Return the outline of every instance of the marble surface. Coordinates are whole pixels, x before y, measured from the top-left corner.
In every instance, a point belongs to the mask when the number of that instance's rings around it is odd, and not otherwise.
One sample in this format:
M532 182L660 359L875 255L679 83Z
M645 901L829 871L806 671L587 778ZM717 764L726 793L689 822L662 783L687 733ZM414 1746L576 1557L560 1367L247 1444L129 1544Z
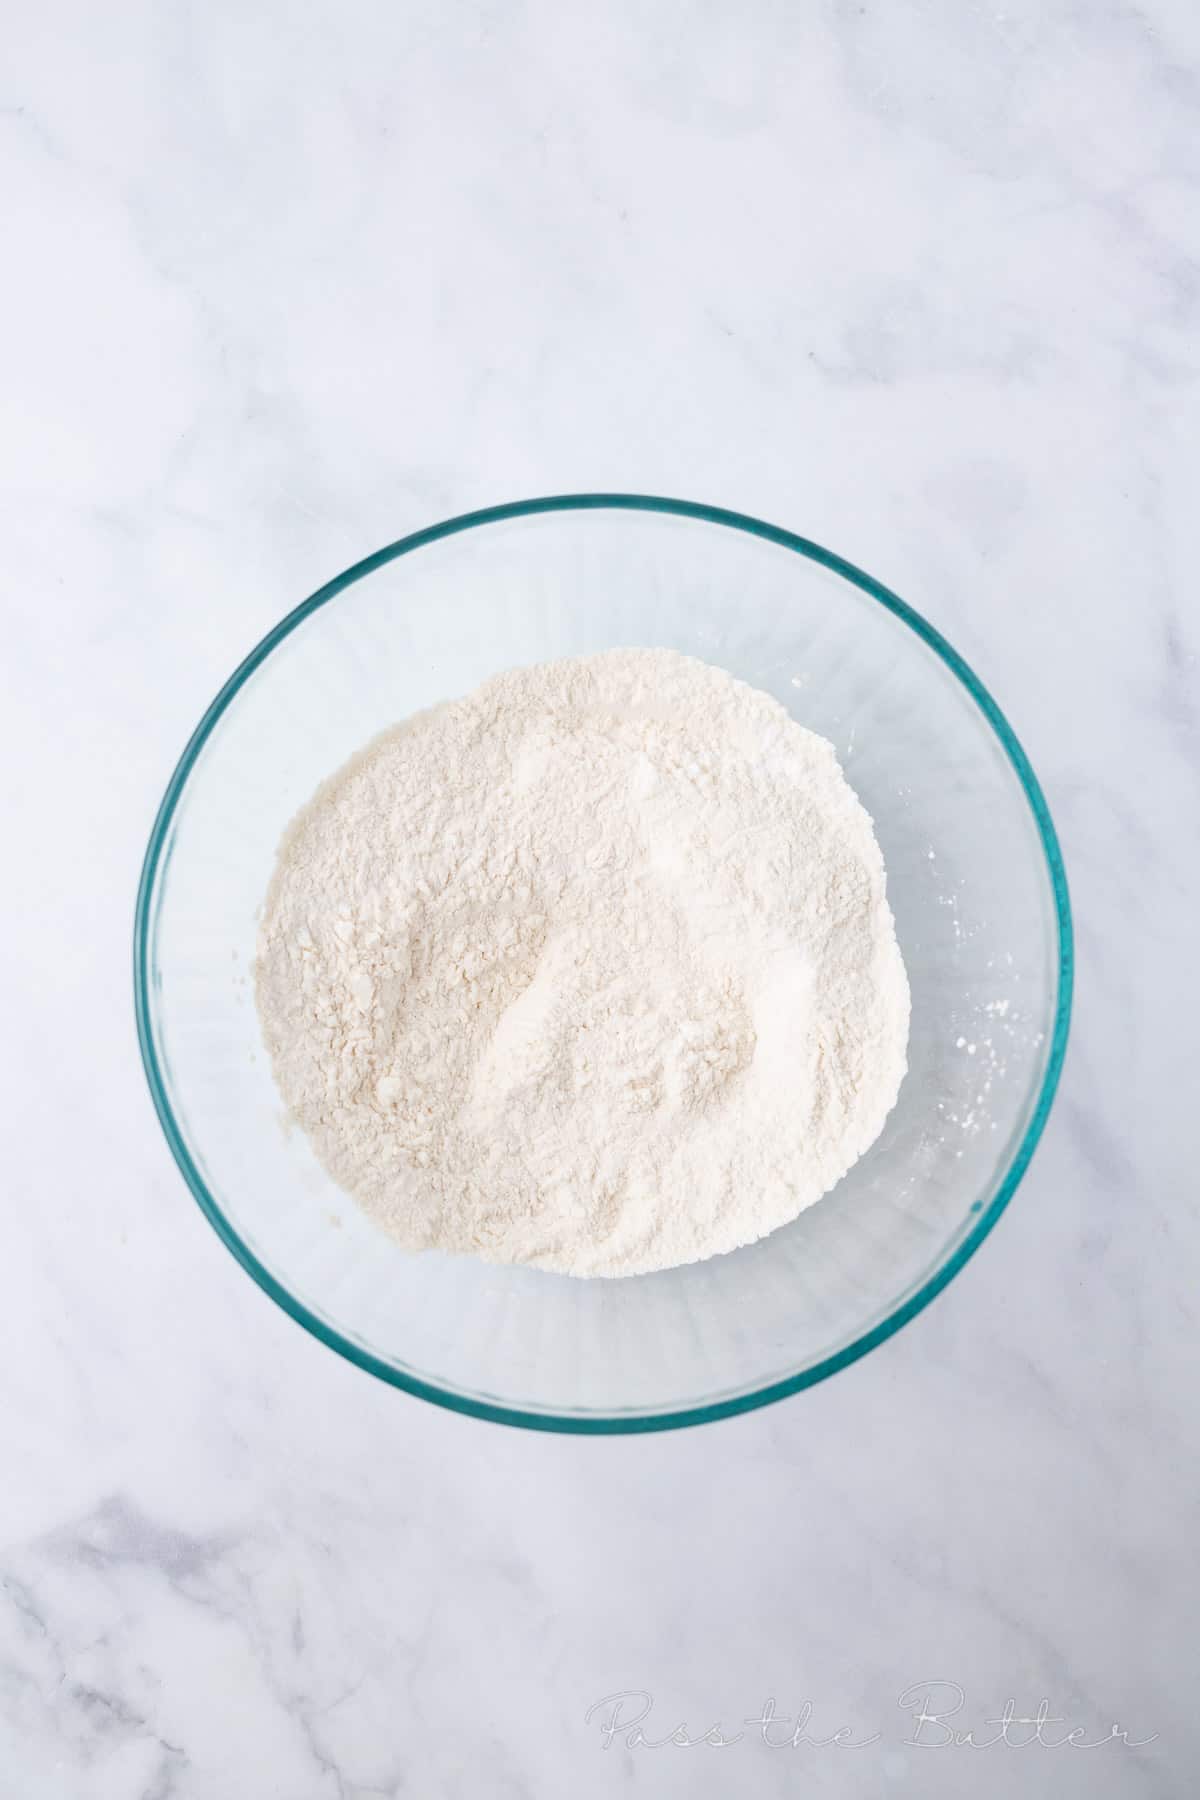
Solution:
M6 579L3 1288L0 1522L0 1795L22 1800L372 1800L382 1796L690 1795L1174 1797L1195 1791L1197 1204L1192 1130L1196 988L1200 16L1187 0L894 4L437 4L16 0L0 80L6 365L0 445ZM525 494L601 487L681 494L755 512L828 543L895 586L947 632L1001 699L1044 781L1064 840L1080 934L1076 1028L1059 1103L1030 1175L990 1242L937 1302L884 1348L812 1393L725 1424L638 1440L574 1441L483 1425L390 1392L311 1341L244 1278L189 1200L152 1116L133 1039L128 942L138 863L161 788L192 724L232 665L298 597L376 545L452 512ZM1039 1706L1094 1744L937 1746L953 1689L980 1741ZM726 1747L628 1744L642 1690L653 1698L644 1734L745 1732Z

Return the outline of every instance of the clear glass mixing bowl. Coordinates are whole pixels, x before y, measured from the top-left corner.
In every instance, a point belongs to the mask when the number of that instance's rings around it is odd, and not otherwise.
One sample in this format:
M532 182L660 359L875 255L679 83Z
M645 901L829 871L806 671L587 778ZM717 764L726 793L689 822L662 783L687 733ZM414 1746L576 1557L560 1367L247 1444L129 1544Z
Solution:
M894 595L841 559L790 533L713 507L635 496L590 494L498 506L421 531L367 558L302 603L245 659L202 718L169 784L147 848L135 919L135 997L140 1041L154 1103L185 1180L219 1235L261 1287L323 1342L394 1385L466 1413L529 1426L585 1432L634 1431L712 1420L796 1392L874 1347L930 1301L980 1244L1015 1190L1045 1123L1066 1047L1073 962L1067 890L1055 833L1037 779L994 701L942 637ZM913 1001L909 1073L882 1137L835 1190L791 1225L747 1249L668 1273L593 1282L396 1247L321 1170L301 1132L289 1129L260 1041L251 981L257 916L283 828L323 779L380 729L509 667L620 646L674 646L773 693L800 722L831 739L877 828Z

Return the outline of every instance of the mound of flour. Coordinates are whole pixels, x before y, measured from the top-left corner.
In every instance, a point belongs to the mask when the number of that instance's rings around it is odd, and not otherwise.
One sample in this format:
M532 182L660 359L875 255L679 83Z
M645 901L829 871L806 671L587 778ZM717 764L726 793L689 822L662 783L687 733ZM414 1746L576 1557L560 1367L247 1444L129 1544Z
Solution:
M835 1183L879 1134L904 1074L910 1000L872 827L826 741L795 724L777 702L708 665L664 650L626 650L517 670L386 732L326 783L287 831L266 901L257 958L257 1002L282 1097L333 1177L402 1245L464 1252L581 1275L618 1275L678 1265L751 1242L794 1217Z

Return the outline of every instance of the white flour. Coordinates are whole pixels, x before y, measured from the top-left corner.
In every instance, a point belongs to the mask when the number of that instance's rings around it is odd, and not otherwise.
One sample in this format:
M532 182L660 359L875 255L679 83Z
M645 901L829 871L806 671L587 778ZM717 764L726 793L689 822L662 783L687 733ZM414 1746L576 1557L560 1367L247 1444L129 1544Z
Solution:
M830 1188L878 1135L904 1075L910 999L871 823L843 777L830 744L800 727L768 696L676 652L634 649L518 670L385 733L324 785L288 830L267 898L258 954L256 997L281 1093L329 1172L403 1245L461 1251L585 1276L664 1268L744 1245L791 1219Z

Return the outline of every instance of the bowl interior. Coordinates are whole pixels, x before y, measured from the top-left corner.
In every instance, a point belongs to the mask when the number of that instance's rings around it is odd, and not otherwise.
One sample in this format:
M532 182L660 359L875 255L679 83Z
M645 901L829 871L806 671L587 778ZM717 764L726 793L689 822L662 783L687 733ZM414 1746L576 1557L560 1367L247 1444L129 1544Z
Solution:
M227 684L194 736L167 793L146 860L136 946L139 1022L152 1090L175 1154L202 1206L256 1279L327 1342L398 1384L470 1411L570 1429L633 1429L719 1415L815 1380L896 1328L966 1259L1009 1197L1042 1126L1064 1047L1069 996L1069 921L1053 831L1032 774L993 703L938 636L870 580L790 535L700 507L614 498L503 507L408 539L339 578L283 622ZM651 1276L592 1282L398 1248L333 1184L284 1114L259 1038L251 975L257 918L282 830L321 780L380 729L511 666L618 646L663 645L696 655L774 694L800 722L830 738L877 828L913 1001L909 1073L881 1139L829 1196L766 1241L703 1264Z

